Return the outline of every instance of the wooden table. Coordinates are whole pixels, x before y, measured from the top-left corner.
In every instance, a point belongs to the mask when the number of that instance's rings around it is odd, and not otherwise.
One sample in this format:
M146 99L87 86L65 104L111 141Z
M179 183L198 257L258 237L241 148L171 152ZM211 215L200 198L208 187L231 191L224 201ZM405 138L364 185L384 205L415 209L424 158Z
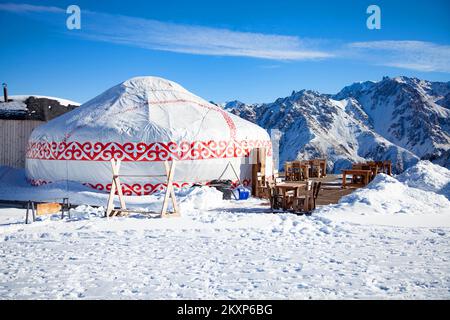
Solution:
M356 169L361 170L361 169L365 170L370 168L373 172L375 177L378 173L384 173L390 175L392 175L392 163L389 159L388 161L368 161L364 163L355 163L352 165L352 169Z
M297 197L299 194L299 189L304 188L306 184L307 183L291 183L283 182L285 183L278 184L275 186L283 197L283 210L288 210L287 193L290 191L294 191L294 197ZM307 200L306 198L305 205L307 207L308 198Z
M293 161L291 162L286 162L285 165L285 177L286 181L300 181L307 180L309 177L309 164L302 163L301 161Z
M346 183L346 175L359 176L361 176L363 181L363 184L364 186L368 184L370 180L370 175L371 177L372 172L371 170L351 169L345 169L347 170L342 170L342 187L345 188L346 188L347 184Z

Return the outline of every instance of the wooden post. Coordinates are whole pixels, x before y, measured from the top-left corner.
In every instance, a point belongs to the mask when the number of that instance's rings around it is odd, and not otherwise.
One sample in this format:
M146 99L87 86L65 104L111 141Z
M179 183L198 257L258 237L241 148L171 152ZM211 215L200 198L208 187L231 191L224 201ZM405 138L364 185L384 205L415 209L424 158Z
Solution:
M126 209L125 200L124 200L122 187L120 182L119 173L120 168L121 164L121 160L119 158L116 163L115 170L113 167L114 179L114 183L115 183L119 198L121 209Z
M262 175L264 175L265 169L265 148L254 148L256 149L252 149L251 155L252 161L251 160L252 170L252 179L251 183L252 189L252 195L254 196L258 196L258 173L262 173Z
M309 211L309 204L311 193L311 189L312 181L310 180L306 182L306 184L305 189L306 187L305 195L304 210L305 212Z
M164 162L164 163L167 176L167 185L162 208L161 212L161 216L164 217L173 216L177 216L179 215L179 211L174 191L173 184L174 171L175 167L175 163L173 160L170 168L167 161ZM169 197L172 201L172 203L174 212L171 214L167 214L167 210Z
M111 163L113 176L110 193L109 195L106 212L106 217L109 217L112 212L112 211L114 208L114 197L116 189L116 185L114 175L115 177L116 171L116 164L114 159L111 159Z
M346 171L343 171L342 176L342 188L345 189L346 187Z
M117 160L111 159L111 164L113 176L110 193L106 212L106 216L109 217L114 210L114 198L116 190L117 190L118 195L120 203L120 208L124 210L126 210L126 206L124 198L123 193L122 187L120 182L119 173L121 164L121 160L119 159ZM114 216L117 213L113 213Z
M165 174L161 175L136 175L140 177L144 176L149 177L166 177L166 186L167 185L161 212L146 212L138 210L128 210L126 207L125 201L120 180L120 173L119 173L121 162L120 160L111 159L111 164L113 176L111 186L110 194L108 199L107 208L105 213L106 217L114 216L118 213L138 212L148 214L158 214L162 217L175 216L179 216L180 212L176 200L173 184L175 166L175 162L173 160L171 165L166 161L164 162ZM120 209L114 209L114 200L116 189L120 203ZM168 202L171 198L174 212L169 214L167 212ZM132 175L121 175L124 176L134 176Z
M32 217L32 221L35 222L36 220L36 215L34 201L29 200L27 203L26 218L25 223L28 224L29 220L29 212L31 208Z

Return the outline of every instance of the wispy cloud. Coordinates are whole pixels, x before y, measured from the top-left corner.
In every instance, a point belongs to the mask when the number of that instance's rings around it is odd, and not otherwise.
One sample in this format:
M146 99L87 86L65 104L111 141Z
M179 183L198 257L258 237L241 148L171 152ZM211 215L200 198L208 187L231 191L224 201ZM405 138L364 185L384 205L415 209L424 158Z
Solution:
M65 30L65 26L62 22L66 14L65 9L57 7L10 3L0 4L0 10L28 16L53 25L69 34L89 40L106 42L143 48L147 49L199 55L247 57L281 61L291 61L314 60L337 58L358 61L364 61L370 64L381 65L411 70L433 72L445 72L450 73L450 46L421 41L410 41L394 40L344 43L334 40L301 38L296 36L236 31L222 28L216 28L194 25L180 24L148 19L103 13L90 11L82 8L81 14L82 24L82 29L76 32Z
M390 40L386 41L356 42L349 44L350 48L361 50L364 57L377 64L393 67L429 72L435 71L442 72L450 72L450 46L446 45L441 45L429 42L417 41L399 41Z
M65 12L65 10L61 8L52 6L42 6L26 4L10 3L0 3L0 9L1 11L5 11L17 13L28 13L37 12L35 13L44 12L57 13L61 13Z
M260 65L259 68L266 69L276 69L280 67L280 65L278 64L270 64L266 65Z
M314 41L301 39L295 36L290 36L236 31L225 29L191 25L171 23L148 19L94 12L82 9L82 30L76 33L78 36L93 40L122 44L150 49L192 54L222 56L235 56L261 58L275 60L303 60L320 59L332 57L331 53L320 50L315 47ZM38 14L42 12L53 13L66 12L61 8L19 4L1 4L0 10L8 11L17 13Z
M225 56L239 56L280 60L297 60L329 58L332 54L314 48L310 41L302 40L294 36L289 36L235 31L224 29L177 24L124 16L113 16L106 14L93 13L96 23L87 27L93 32L85 36L98 40L131 45L151 49L193 54ZM103 22L98 24L99 20Z

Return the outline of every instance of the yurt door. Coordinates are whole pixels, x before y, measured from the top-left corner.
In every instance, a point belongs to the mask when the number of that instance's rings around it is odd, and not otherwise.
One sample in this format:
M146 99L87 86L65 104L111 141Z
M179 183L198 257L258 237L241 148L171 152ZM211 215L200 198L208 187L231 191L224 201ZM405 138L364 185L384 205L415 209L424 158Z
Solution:
M266 149L264 148L257 148L252 150L253 151L252 158L252 195L254 196L258 196L258 191L259 187L258 182L258 176L260 176L263 182L265 179L264 175L265 171Z

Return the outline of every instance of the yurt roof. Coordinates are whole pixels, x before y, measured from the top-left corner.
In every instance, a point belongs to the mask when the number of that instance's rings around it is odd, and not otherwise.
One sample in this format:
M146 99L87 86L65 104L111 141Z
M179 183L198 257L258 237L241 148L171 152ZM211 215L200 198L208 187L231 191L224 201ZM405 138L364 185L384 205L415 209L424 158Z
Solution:
M82 141L96 139L101 141L110 140L148 141L155 140L168 141L222 139L239 140L268 138L267 132L256 125L230 113L188 91L178 84L162 78L146 76L133 78L123 82L113 87L74 110L55 119L37 129L33 135L33 139L59 140L63 137Z

